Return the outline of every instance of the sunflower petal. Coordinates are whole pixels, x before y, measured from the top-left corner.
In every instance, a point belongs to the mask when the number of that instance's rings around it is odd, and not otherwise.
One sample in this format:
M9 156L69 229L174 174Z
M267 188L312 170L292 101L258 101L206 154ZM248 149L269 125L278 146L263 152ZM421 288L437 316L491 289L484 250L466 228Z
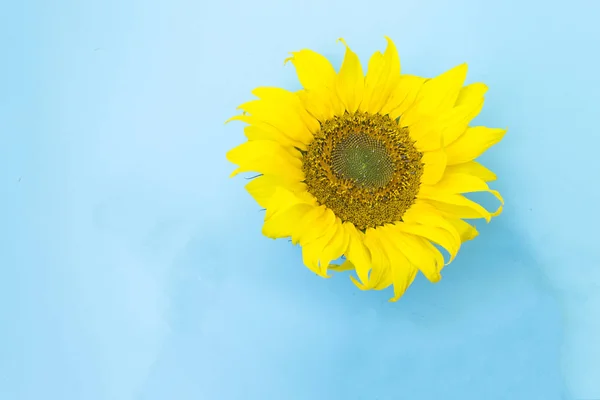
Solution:
M380 51L376 51L371 57L369 61L368 66L367 73L365 79L365 88L362 101L360 105L359 110L365 112L371 112L372 105L371 104L374 90L378 83L378 81L382 79L381 76L383 68L383 56Z
M400 127L408 127L410 136L415 142L415 146L419 151L424 152L434 151L443 148L442 136L441 133L443 128L443 124L438 118L430 117L426 117L411 125L406 125L401 116L399 123Z
M364 112L377 113L381 110L388 100L392 92L396 87L400 78L400 62L396 47L392 40L386 36L387 43L387 47L383 55L379 52L374 53L369 62L367 74L365 80L365 85L364 96L359 109Z
M435 186L435 190L452 194L459 193L488 192L494 195L499 200L502 205L504 204L504 200L498 191L490 189L484 180L473 175L462 173L447 173Z
M443 122L444 126L442 133L444 143L448 144L454 141L465 132L469 124L480 112L483 107L484 101L484 95L487 90L487 86L482 83L474 83L464 87L461 89L454 107L439 117Z
M494 181L498 178L493 172L485 167L479 163L475 161L467 161L469 162L447 166L446 171L447 173L454 174L458 173L463 174L469 174L477 177L481 179L486 182Z
M318 209L323 209L323 213L307 214L306 220L299 223L297 228L292 236L292 243L298 243L302 246L306 246L316 240L320 239L335 225L336 217L332 211L324 206L319 206Z
M393 275L391 265L391 261L390 256L388 252L388 247L383 239L383 231L380 226L375 231L377 245L381 254L383 262L382 267L382 274L379 280L373 282L374 286L373 287L374 290L383 290L389 287L393 284Z
M394 241L394 233L390 231L390 226L384 226L384 231L380 238L384 246L390 260L392 280L394 293L394 297L388 301L394 302L398 300L405 292L415 279L418 270L415 266L411 264L402 251L399 250L397 245Z
M313 116L309 114L303 106L301 101L297 94L281 88L273 87L260 87L253 90L252 93L260 99L271 104L275 103L279 107L285 108L291 118L293 118L295 123L300 123L300 121L307 127L310 132L315 133L320 129L320 124ZM271 109L271 113L278 111L275 107Z
M320 89L298 91L297 93L307 111L319 121L324 122L330 119L335 115L341 115L343 112L343 107L341 103L333 102L327 89L322 88Z
M465 86L461 89L456 102L457 106L469 104L476 104L480 103L483 99L488 90L488 86L483 83L477 82Z
M369 272L371 269L371 258L370 253L364 242L364 234L358 231L353 224L349 222L345 222L343 225L347 232L349 237L349 243L346 255L347 259L354 265L358 276L361 282L366 285L368 282Z
M311 132L298 115L286 107L284 103L272 102L261 100L253 100L239 106L239 109L243 110L251 115L255 120L259 120L274 127L278 130L285 133L286 136L305 145L311 141L313 137Z
M424 185L420 188L419 196L427 198L452 205L449 210L447 206L440 208L439 204L436 205L437 208L458 218L485 218L488 223L492 216L500 215L504 201L498 191L490 189L484 180L476 176L463 173L446 173L442 180L433 187L429 187ZM500 206L496 211L491 213L486 210L480 205L462 196L456 197L456 195L464 193L472 193L474 192L488 192L495 196L500 202Z
M323 250L329 241L333 238L337 231L337 226L334 224L325 231L325 234L314 240L310 243L302 246L302 256L305 266L318 275L325 278L328 278L327 272L324 273L322 268L321 257Z
M336 265L338 264L330 264L328 269L337 272L351 271L355 270L355 266L348 260L345 260L342 264Z
M500 141L506 133L506 129L491 128L480 126L468 128L463 135L458 138L457 140L446 146L446 152L448 156L448 164L452 165L464 163L473 160L483 154L486 150Z
M292 56L285 60L286 62L291 61L296 70L299 81L305 89L311 90L316 88L325 87L333 91L335 85L335 80L336 74L335 70L327 58L317 52L306 49L295 52L291 52Z
M441 150L426 152L424 153L421 161L423 162L423 174L420 181L424 184L431 185L435 184L440 181L444 175L444 170L445 172L447 158L444 149L439 149Z
M334 222L334 214L327 212L327 208L324 206L318 206L309 211L304 217L304 219L298 223L294 231L291 236L293 245L299 244L301 237L306 243L324 234L325 229Z
M483 107L483 99L478 105L464 105L458 106L440 116L440 121L444 127L441 131L441 135L443 139L443 144L451 143L463 134L467 129L470 123L479 113Z
M392 281L389 260L382 247L379 237L380 232L376 229L368 228L365 233L365 237L364 242L371 255L372 261L371 270L367 284L363 285L368 289L380 290L390 285Z
M337 259L343 255L347 250L350 238L347 232L343 226L341 221L338 217L335 222L336 228L336 233L324 248L320 258L322 272L327 276L327 270L330 262Z
M308 203L304 200L293 193L280 187L277 187L271 198L265 214L265 218L262 231L265 236L273 239L291 236L296 226L312 208L315 208L315 204Z
M252 123L262 122L264 128L264 125L271 126L292 140L299 142L305 145L311 141L313 137L313 133L318 131L320 128L318 121L307 112L296 94L283 89L263 87L254 90L252 93L261 98L241 104L238 108L250 114L251 118L240 116L232 118Z
M227 152L226 156L229 161L240 166L230 175L235 177L238 173L251 171L288 177L291 179L300 181L304 179L304 175L299 152L295 151L296 156L292 156L293 152L272 141L266 140L247 141Z
M452 194L436 191L422 190L426 187L422 187L420 192L417 197L421 199L427 199L428 203L434 206L442 215L454 218L469 219L474 219L483 218L489 223L491 218L500 214L503 208L502 205L494 212L489 212L481 205L459 194Z
M336 87L338 96L344 105L346 110L351 113L356 112L363 98L364 86L364 77L362 67L358 57L349 47L343 39L339 39L346 47L345 57L339 73L337 76L337 82Z
M408 288L414 281L416 277L418 270L406 260L407 266L408 271L405 271L405 268L401 268L398 266L392 268L392 275L394 295L389 301L391 302L395 302L401 298L404 294Z
M330 262L340 257L345 251L348 244L348 236L342 226L340 219L337 217L334 223L323 236L309 243L302 246L303 260L306 266L314 272L323 277L329 277L327 270Z
M292 56L285 61L291 61L295 68L300 82L306 90L300 93L300 97L304 105L311 114L322 122L324 116L330 113L337 115L344 110L336 94L336 83L337 75L331 63L322 55L311 50L306 49L296 52L292 52Z
M478 230L470 224L460 219L456 218L448 218L448 220L456 229L459 233L463 243L467 241L471 240L478 236Z
M436 77L426 81L422 87L413 106L404 113L403 117L404 123L409 126L427 116L432 116L439 115L449 110L455 105L461 89L466 78L467 68L465 63L451 69Z
M248 140L270 140L278 143L282 146L288 148L298 148L304 150L306 149L306 144L299 140L293 138L285 132L270 124L254 116L247 114L242 114L231 118L226 122L235 121L241 121L250 124L244 128L244 132Z
M440 272L444 265L444 261L443 257L439 251L435 252L431 249L435 249L430 243L418 236L405 233L398 225L390 225L388 237L396 247L406 258L410 263L416 267L432 282L438 282L441 278Z
M294 205L302 203L312 204L288 190L282 187L277 187L271 199L269 207L267 207L265 215L265 221L278 213L286 210ZM312 203L313 206L317 203Z
M434 207L422 200L417 199L415 203L406 211L402 218L404 225L422 225L444 230L450 235L454 242L452 246L458 248L461 242L459 233L451 223L443 216Z
M398 230L404 233L406 237L417 237L425 239L441 246L448 252L450 257L448 261L445 262L446 265L452 262L456 256L460 248L461 243L459 239L458 243L454 236L448 231L442 228L424 225L408 224L400 222L395 224ZM426 271L432 279L436 276L431 269L424 271L420 265L415 264L425 275ZM422 243L415 244L413 240L413 248L418 245L423 247L426 246ZM434 254L430 248L430 253ZM407 253L409 260L411 259Z
M388 114L392 119L401 118L402 114L411 107L414 103L421 88L427 79L413 75L401 75L397 85L393 90L390 97L381 110L382 115Z
M262 229L262 233L267 237L274 239L288 237L292 235L296 226L314 206L306 203L297 203L274 215L269 218L265 219Z
M278 187L282 187L296 194L306 192L306 185L301 182L292 180L285 177L274 175L261 175L251 180L246 186L247 190L260 206L267 208L269 201Z

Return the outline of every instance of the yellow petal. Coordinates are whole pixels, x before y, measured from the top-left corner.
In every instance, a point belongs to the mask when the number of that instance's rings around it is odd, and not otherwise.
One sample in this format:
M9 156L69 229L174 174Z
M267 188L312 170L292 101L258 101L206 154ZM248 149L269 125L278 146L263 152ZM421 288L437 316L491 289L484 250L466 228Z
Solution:
M296 151L297 155L292 155L293 152L274 142L269 140L253 140L242 144L228 151L226 156L229 161L240 166L230 176L234 176L242 172L252 171L267 174L286 176L292 179L300 181L304 179L304 174L302 171L302 162L300 158L300 153Z
M414 103L421 88L427 79L425 78L412 75L401 75L399 79L398 83L392 92L390 97L380 112L383 114L388 114L393 119L401 118L402 114L411 107Z
M327 270L330 262L337 259L346 253L349 244L350 238L340 219L338 217L335 222L336 228L336 234L332 237L328 243L323 249L320 258L320 264L323 274L327 276Z
M483 127L471 127L466 130L465 133L452 143L446 146L446 151L448 158L448 164L452 165L464 163L473 160L478 157L489 148L499 142L506 133L506 129L491 128Z
M329 61L322 55L309 49L305 49L297 52L291 52L292 56L285 61L291 61L295 68L300 82L305 89L311 90L324 87L333 92L335 88L335 84L336 74L335 70Z
M461 89L456 102L457 106L469 104L478 104L483 100L484 96L488 89L487 85L483 83L477 82L465 86Z
M423 168L423 174L421 178L421 181L423 184L432 185L440 181L444 173L446 166L446 161L447 157L443 149L427 152L423 153L422 161L424 165Z
M330 215L326 213L326 206L318 206L309 211L304 217L303 220L298 223L292 235L292 242L294 245L298 244L301 237L306 237L310 233L306 231L309 226L315 228L312 232L313 236L317 236L322 235L325 228L333 223L333 214Z
M458 252L461 244L460 237L456 238L453 234L446 229L434 226L414 224L409 224L401 222L395 223L395 225L399 231L403 232L403 233L423 238L442 246L448 252L450 257L446 264L452 263ZM458 232L454 229L457 235L458 237ZM415 265L420 269L421 269L419 265Z
M291 150L285 148L275 142L267 140L257 140L243 143L229 151L226 156L229 161L240 166L230 176L234 176L242 172L252 171L261 173L281 176L285 176L291 179L299 181L303 180L304 176L299 152ZM292 155L295 152L296 156Z
M438 115L449 110L455 105L467 74L467 64L461 64L438 76L425 82L422 87L413 106L403 115L404 123L409 126L426 116Z
M333 100L328 88L318 88L311 90L303 90L297 93L303 105L310 114L320 121L323 122L332 118L336 115L343 115L343 106L341 102L334 99Z
M353 276L351 274L350 278L353 283L361 290L368 290L370 289L367 285L362 283Z
M397 250L401 252L411 264L417 268L432 282L438 282L441 278L440 272L444 265L444 259L440 252L426 240L418 236L405 233L398 225L390 225L388 232L388 237L395 246Z
M401 116L399 123L400 127L408 127L410 137L416 142L415 146L419 151L424 152L435 151L443 147L442 137L441 133L443 129L443 123L438 117L425 117L416 122L411 125L406 125Z
M441 181L437 183L434 187L428 187L424 185L420 188L419 196L423 196L436 201L435 206L446 214L460 218L484 218L489 222L490 218L501 213L504 200L498 191L490 189L484 180L473 175L461 173L448 172ZM462 193L483 192L483 191L491 193L500 201L500 205L496 211L491 213L486 210L482 206L463 197L454 197L455 194ZM441 205L436 202L447 203L446 205Z
M329 277L327 270L330 262L340 257L346 250L348 243L348 236L342 225L341 220L337 217L334 223L323 236L307 244L302 245L303 260L306 266L314 272L323 277Z
M471 240L478 236L478 230L470 224L460 219L456 218L448 218L448 220L456 229L459 232L461 240L463 243L467 241Z
M389 260L385 252L383 251L381 242L379 238L379 233L378 229L368 228L365 233L365 237L364 242L371 255L371 269L368 282L364 285L366 289L371 289L380 290L390 286L392 282Z
M282 187L277 187L270 200L269 205L266 210L265 217L265 221L280 212L284 211L294 205L301 203L316 205L316 201L308 201L292 192Z
M365 79L365 89L363 95L363 99L359 107L359 110L365 112L371 112L371 100L373 96L375 88L381 78L381 74L383 67L383 56L380 51L376 51L371 57L369 61L367 72Z
M307 245L302 245L302 256L305 266L318 275L325 278L329 277L326 272L324 274L320 260L321 254L324 248L337 232L337 228L336 224L334 224L325 230L324 234Z
M272 126L293 140L304 144L303 149L305 149L307 144L312 140L313 135L300 116L288 107L282 102L273 102L262 100L255 100L239 105L239 108L250 114L254 121L260 121Z
M402 218L402 223L406 225L422 225L446 231L446 232L454 243L446 249L452 248L456 249L457 252L461 242L459 234L451 223L434 207L426 202L427 201L417 199L413 205L406 211ZM427 238L428 236L420 235Z
M265 219L262 230L263 235L273 239L289 237L293 234L296 226L314 206L306 203L298 203L282 211L277 213L270 217Z
M364 243L364 234L356 229L354 225L349 222L345 222L343 225L347 232L349 237L349 243L346 255L347 259L354 265L358 276L363 285L367 285L368 281L369 272L371 269L371 257L368 249Z
M400 79L400 62L396 47L392 40L386 36L387 44L387 48L383 55L379 52L374 53L369 62L367 74L365 80L365 85L364 96L359 108L362 111L373 113L378 113L383 107L396 87Z
M300 121L308 128L310 132L314 133L320 130L320 124L316 119L307 112L297 94L281 88L273 87L260 87L253 90L252 93L260 99L266 102L275 103L280 107L285 109L295 121L294 122L299 123ZM270 112L275 112L277 108L273 108Z
M440 116L440 120L443 127L441 131L441 135L444 145L451 143L465 133L470 123L481 110L483 106L483 102L481 102L477 108L472 108L469 106L462 106L456 107L444 115Z
M336 87L338 96L347 111L353 113L357 111L358 107L362 100L364 89L364 77L359 58L342 39L338 39L346 46L346 51L341 69L337 77L337 82Z
M329 266L329 270L331 270L335 272L340 272L356 270L354 266L349 260L345 260L342 264L338 265L334 264L330 264Z
M467 161L469 162L447 166L445 172L453 174L458 173L469 174L477 177L487 182L493 181L497 179L497 176L491 171L479 163L475 161Z
M440 115L440 120L443 126L442 132L443 142L447 144L451 143L464 133L470 123L480 112L483 107L484 101L484 95L487 90L487 86L482 83L474 83L464 87L461 89L454 107Z
M376 280L373 280L373 290L383 290L388 288L393 285L393 274L391 262L387 247L383 240L383 233L379 226L378 228L377 239L379 250L381 253L383 262L382 267L382 272L381 277Z
M407 288L411 285L415 278L418 270L415 266L411 264L402 251L400 251L398 246L394 240L394 233L390 231L390 225L383 227L383 233L380 238L390 261L392 280L394 293L394 297L390 299L391 303L397 301L405 292Z
M308 212L317 205L314 203L309 203L300 197L289 191L281 187L277 187L270 200L266 210L264 223L262 232L266 236L274 239L291 236L299 222L302 221L307 212Z
M417 197L421 199L426 199L429 204L434 206L442 215L454 218L469 219L474 219L483 218L488 222L495 216L499 215L502 211L502 205L494 212L489 212L479 204L459 194L450 194L439 191L425 190L423 186Z
M304 150L306 149L306 143L293 138L285 132L270 124L261 120L254 116L246 114L231 117L227 122L233 121L235 120L244 122L250 124L244 128L244 133L249 140L270 140L278 143L284 147L289 148L298 148Z
M308 214L306 215L305 219L298 224L297 228L292 236L292 241L294 244L299 243L302 247L324 236L335 223L336 218L333 212L324 206L319 206L317 212Z
M393 282L394 296L388 301L395 302L401 298L404 294L407 289L413 282L417 274L418 270L407 261L406 260L409 269L405 274L404 269L392 267L392 278Z
M460 193L488 192L494 195L500 202L503 206L504 200L498 191L490 189L484 180L473 175L462 173L447 173L435 186L434 190L451 194Z
M321 121L329 114L340 115L343 113L343 106L336 94L336 83L337 75L332 65L325 57L311 50L303 50L296 52L292 52L292 56L285 61L291 61L295 68L301 84L306 90L299 93L301 99L304 106L313 116Z
M253 179L246 185L246 189L262 208L267 208L269 201L278 187L282 187L296 194L306 191L306 185L301 182L292 180L286 177L274 175L262 175Z

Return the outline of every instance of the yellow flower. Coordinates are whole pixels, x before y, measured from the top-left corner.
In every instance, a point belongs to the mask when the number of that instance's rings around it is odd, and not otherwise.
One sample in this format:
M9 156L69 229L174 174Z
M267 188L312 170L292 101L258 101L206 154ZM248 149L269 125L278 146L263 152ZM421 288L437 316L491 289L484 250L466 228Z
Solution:
M377 52L371 57L365 76L357 56L344 42L346 53L338 73L322 55L310 50L294 51L289 59L295 67L303 90L292 92L280 88L260 87L252 92L258 99L239 106L244 113L231 119L246 122L245 133L248 141L228 152L227 159L239 166L232 175L249 171L261 173L245 187L255 200L266 209L262 233L272 239L291 237L292 243L301 245L304 264L318 275L328 277L328 270L354 270L357 276L350 279L362 290L381 290L393 285L394 295L391 301L399 299L420 270L430 282L440 281L440 270L454 259L462 243L477 236L477 230L463 219L483 218L487 221L501 212L502 204L492 213L462 194L487 191L504 203L499 193L485 183L496 179L495 174L474 160L503 137L507 130L468 125L482 108L487 87L482 82L464 86L467 70L465 63L431 79L400 73L400 60L394 43L388 37L385 53ZM449 252L447 261L434 243ZM342 256L346 259L341 265L331 263Z

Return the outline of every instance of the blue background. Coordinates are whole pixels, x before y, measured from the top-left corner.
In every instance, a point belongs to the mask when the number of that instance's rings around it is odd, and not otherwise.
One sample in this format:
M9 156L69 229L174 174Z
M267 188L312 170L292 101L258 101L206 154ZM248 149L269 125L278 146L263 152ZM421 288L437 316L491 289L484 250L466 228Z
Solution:
M592 0L547 1L318 1L72 1L53 2L7 1L0 6L0 266L0 399L146 399L379 399L544 400L600 397L600 253L598 247L598 144L600 3ZM469 81L484 81L491 87L478 123L510 128L505 140L482 158L500 177L494 186L503 193L507 203L504 214L488 225L480 225L481 237L466 244L439 284L431 285L421 276L398 304L387 303L392 292L359 292L344 275L323 281L302 266L300 251L285 240L273 241L260 235L263 214L243 188L244 178L227 179L234 167L226 162L224 152L243 141L242 124L223 124L257 85L299 88L292 65L282 66L288 52L306 47L324 53L339 67L344 47L335 40L343 36L365 63L373 52L385 48L384 34L393 37L400 51L404 72L432 76L465 61L470 64Z

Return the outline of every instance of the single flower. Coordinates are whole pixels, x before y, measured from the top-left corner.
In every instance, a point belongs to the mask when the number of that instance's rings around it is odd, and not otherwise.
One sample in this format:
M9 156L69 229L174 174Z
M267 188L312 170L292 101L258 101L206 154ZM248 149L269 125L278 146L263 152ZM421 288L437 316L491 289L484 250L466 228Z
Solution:
M492 212L466 197L463 193L490 192L503 204L502 196L485 183L496 179L495 174L474 160L503 137L507 130L469 125L482 108L487 87L482 83L464 84L468 67L464 63L432 79L401 73L399 56L392 40L388 38L385 53L377 52L370 59L366 76L356 54L340 39L346 48L345 57L338 73L323 55L309 50L294 51L289 59L295 67L303 90L292 92L280 88L260 87L251 92L258 98L239 106L243 113L231 119L246 122L245 133L248 141L228 152L227 159L239 166L232 175L249 171L260 173L245 188L266 211L262 233L273 239L291 237L292 243L301 245L304 264L318 275L329 278L328 270L353 270L357 275L350 278L362 290L381 290L393 285L394 295L391 301L399 299L420 270L430 282L440 281L442 268L454 259L462 243L477 236L477 230L463 219L484 218L487 222L502 211L502 205ZM449 252L446 260L439 247ZM343 257L341 265L331 263Z

